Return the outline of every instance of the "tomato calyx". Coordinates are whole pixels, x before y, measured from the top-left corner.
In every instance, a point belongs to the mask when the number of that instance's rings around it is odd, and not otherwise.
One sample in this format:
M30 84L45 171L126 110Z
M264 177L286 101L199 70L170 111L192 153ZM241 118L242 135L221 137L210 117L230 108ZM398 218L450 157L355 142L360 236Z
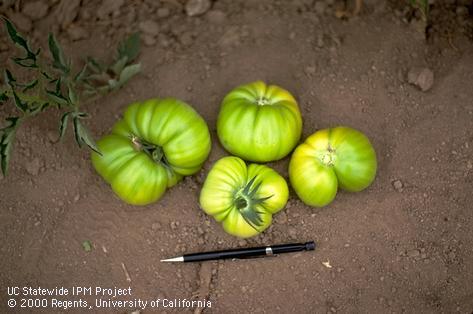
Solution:
M271 104L271 101L267 98L263 96L260 97L255 100L255 101L258 106L262 106Z
M248 183L235 194L234 201L235 206L238 210L247 223L256 230L258 231L258 227L262 227L263 221L261 217L262 214L263 213L257 210L256 205L260 204L272 197L272 195L265 197L257 198L256 194L260 187L262 182L257 183L253 188L251 188L256 179L255 175Z
M336 151L332 148L329 146L327 149L322 151L317 154L317 157L322 164L328 167L330 167L334 166L335 163L337 158Z
M132 134L131 139L131 140L134 146L137 151L142 151L148 155L151 159L157 163L162 164L169 166L169 164L167 160L162 147L145 141L133 135Z

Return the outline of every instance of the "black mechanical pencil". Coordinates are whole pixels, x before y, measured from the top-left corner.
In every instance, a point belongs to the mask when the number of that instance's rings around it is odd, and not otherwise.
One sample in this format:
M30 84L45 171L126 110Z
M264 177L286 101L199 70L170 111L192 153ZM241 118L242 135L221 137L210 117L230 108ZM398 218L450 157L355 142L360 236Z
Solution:
M270 256L283 253L287 253L314 250L316 245L314 241L303 243L299 243L283 244L250 248L244 248L207 252L195 253L161 260L161 262L197 262L210 260L231 259L240 259L261 257Z

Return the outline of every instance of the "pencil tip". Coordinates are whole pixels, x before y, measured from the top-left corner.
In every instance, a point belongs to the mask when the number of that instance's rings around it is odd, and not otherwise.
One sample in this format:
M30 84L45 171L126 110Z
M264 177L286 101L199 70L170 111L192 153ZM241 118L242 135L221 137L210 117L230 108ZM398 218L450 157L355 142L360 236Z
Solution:
M184 259L181 255L180 257L176 257L167 259L162 259L161 262L183 262L184 260Z

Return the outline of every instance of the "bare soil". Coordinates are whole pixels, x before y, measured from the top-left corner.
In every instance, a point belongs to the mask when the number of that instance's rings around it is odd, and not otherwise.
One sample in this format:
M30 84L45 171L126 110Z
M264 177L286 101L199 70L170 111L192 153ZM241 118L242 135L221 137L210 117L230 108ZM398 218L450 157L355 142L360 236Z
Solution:
M187 17L183 0L113 2L117 7L108 13L111 1L71 1L67 4L42 0L48 11L38 19L39 9L24 12L25 0L10 6L6 0L2 11L45 48L46 33L53 30L77 65L85 55L112 57L117 42L129 32L141 29L145 43L140 56L143 72L122 89L83 108L92 115L87 123L96 137L106 134L127 105L136 100L172 95L193 105L208 123L213 139L212 153L201 172L169 190L159 202L140 208L120 201L91 166L88 151L78 149L70 132L61 144L54 143L60 115L58 111L27 122L18 132L9 177L0 178L0 313L26 312L63 313L63 309L12 309L7 306L7 286L57 287L90 286L132 288L132 299L210 299L211 305L203 313L473 313L473 52L471 37L472 1L434 1L431 25L428 32L407 4L366 1L359 15L341 20L334 16L338 1L216 0L205 14ZM199 209L198 195L205 176L215 161L226 155L215 134L216 118L221 99L235 86L259 79L285 87L297 97L304 120L303 138L322 128L344 124L359 129L371 139L378 154L379 170L374 185L360 193L340 192L334 202L323 208L310 208L298 200L293 190L285 210L275 216L274 224L261 235L244 241L226 234L218 224ZM316 251L262 259L181 264L159 263L160 259L197 251L313 240L317 241ZM414 67L426 67L434 73L434 85L424 92L407 81L407 73ZM13 50L2 27L0 58L2 66L13 67L7 59ZM135 308L72 310L78 313L131 313ZM140 313L200 312L194 308L146 309ZM286 177L289 158L269 164ZM2 119L15 110L10 106L0 108ZM157 22L157 32L144 23L149 20ZM91 241L93 249L86 252L81 243ZM452 16L446 23L442 16ZM96 297L86 296L91 303Z

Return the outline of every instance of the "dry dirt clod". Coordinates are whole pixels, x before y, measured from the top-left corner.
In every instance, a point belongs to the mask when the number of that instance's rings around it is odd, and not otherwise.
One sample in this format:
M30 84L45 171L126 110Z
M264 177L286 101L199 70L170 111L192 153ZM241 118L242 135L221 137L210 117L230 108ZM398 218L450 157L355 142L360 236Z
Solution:
M34 158L33 160L29 161L26 165L26 170L30 175L34 176L38 175L41 167L41 160L40 162L39 158Z
M418 257L420 254L419 250L415 249L411 250L407 252L407 256L412 258L413 257Z
M32 21L26 16L22 14L18 13L14 13L9 15L9 17L11 20L20 31L29 32L32 28Z
M73 25L67 29L67 32L69 36L72 41L75 41L83 39L87 39L90 35L88 31L84 28L80 26Z
M118 12L123 5L124 4L124 0L103 0L101 5L97 11L97 15L100 19L104 19L114 12Z
M211 5L211 4L210 0L190 0L186 2L185 8L186 14L189 16L196 16L201 15L208 11L210 9Z
M323 15L325 13L326 7L326 3L319 1L317 1L314 6L315 12L319 15Z
M161 18L166 18L170 16L171 12L169 8L159 8L156 13L158 17L158 18L163 19Z
M404 186L402 182L403 181L397 180L396 180L392 182L392 184L395 190L399 192L402 191L402 190Z
M151 20L147 20L139 23L139 29L144 33L153 36L157 36L159 33L159 27L157 23L155 21Z
M56 17L58 22L64 27L65 27L72 23L76 18L79 12L80 2L82 1L78 0L62 0L59 4L54 14L55 14Z
M222 24L225 22L226 18L226 14L223 12L219 10L210 10L206 15L207 20L211 23L218 24Z
M22 13L34 20L38 20L46 16L48 12L49 8L47 4L42 1L36 1L32 2L26 2L23 8Z
M425 68L415 67L409 70L408 75L408 81L409 83L414 85L421 89L424 92L430 90L434 82L434 73L429 68Z
M152 36L148 34L145 34L142 39L143 39L143 44L144 42L145 46L154 46L156 43L157 42L155 38Z

